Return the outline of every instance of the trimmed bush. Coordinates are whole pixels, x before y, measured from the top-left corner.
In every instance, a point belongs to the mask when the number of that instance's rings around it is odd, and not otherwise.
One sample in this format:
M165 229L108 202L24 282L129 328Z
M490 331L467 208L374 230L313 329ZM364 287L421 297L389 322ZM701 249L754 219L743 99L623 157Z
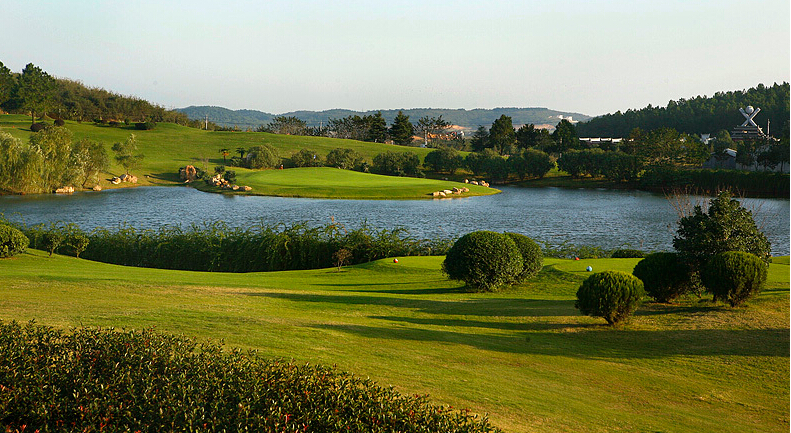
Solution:
M715 255L704 267L701 276L702 283L714 296L714 301L721 300L735 307L759 293L766 281L767 275L767 264L756 255L737 251L730 251Z
M65 121L62 119L59 118L54 120L54 125L60 127L64 126L65 125Z
M645 257L645 253L642 251L634 249L616 249L611 254L611 258L641 258Z
M530 238L524 235L510 232L503 233L510 237L515 243L522 257L523 263L522 271L517 277L517 281L523 281L536 275L543 268L543 254L540 246Z
M670 252L659 252L648 255L635 266L633 274L643 282L645 291L649 296L659 302L667 303L689 291L692 287L689 268L681 259L679 254Z
M13 227L6 225L0 225L0 258L7 258L24 252L29 244L29 239L19 230Z
M140 130L151 130L155 128L156 127L156 123L152 121L149 121L145 122L139 122L135 123L135 129Z
M0 322L0 402L3 431L86 432L149 432L172 431L228 432L235 431L268 432L484 432L497 431L487 420L464 411L432 405L426 397L401 395L392 388L384 388L371 381L332 368L265 359L237 350L225 351L216 344L199 344L192 340L151 331L120 331L81 328L66 332L40 326Z
M618 271L606 271L599 273L593 274L584 281L577 291L577 300L574 305L583 314L591 316L599 316L604 318L608 324L613 325L625 319L635 311L640 303L640 299L644 292L643 282L633 275Z
M447 253L442 269L451 279L464 281L470 288L481 291L497 291L501 286L514 282L523 270L523 260L514 240L507 235L490 231L476 231L465 235L456 241Z
M31 131L35 133L43 130L48 126L44 123L39 122L31 124L30 129Z

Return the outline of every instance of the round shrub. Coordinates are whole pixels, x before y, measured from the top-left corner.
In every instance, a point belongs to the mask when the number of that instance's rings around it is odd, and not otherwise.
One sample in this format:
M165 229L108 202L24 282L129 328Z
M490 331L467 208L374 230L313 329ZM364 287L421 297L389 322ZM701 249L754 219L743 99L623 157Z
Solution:
M148 121L144 122L141 122L135 123L135 129L140 130L151 130L155 128L156 127L156 123L152 121Z
M667 303L689 291L692 286L689 267L681 260L679 254L668 252L659 252L648 255L635 266L633 274L643 282L645 291L649 296L659 302Z
M484 432L497 431L487 420L459 410L434 405L424 396L402 395L393 389L333 368L266 359L238 350L226 351L216 344L199 344L193 340L149 331L121 331L80 328L67 332L39 326L0 322L0 353L4 354L2 365L3 391L0 395L0 409L3 413L2 424L5 431L88 432L179 431L223 432L236 431L269 432Z
M619 322L631 315L639 305L641 296L645 293L642 281L633 275L618 271L606 271L599 273L593 274L584 281L577 291L577 300L574 305L583 314L591 316L601 316L611 325Z
M455 242L448 252L442 266L443 270L451 279L463 281L471 288L482 291L496 291L499 287L514 281L523 270L523 263L521 255L513 239L504 234L488 231L476 231L463 236Z
M645 257L645 253L642 251L634 249L616 249L611 254L611 258L641 258Z
M730 251L715 255L704 267L701 276L702 283L714 296L715 301L720 300L728 303L733 307L737 306L758 293L764 286L767 276L767 264L756 255L738 251Z
M43 130L48 126L44 123L39 122L31 124L30 129L31 131L35 133Z
M522 281L534 276L542 269L543 263L543 255L540 246L530 238L524 235L516 233L506 232L505 234L513 240L522 257L523 263L522 271L517 277L517 281Z
M6 225L0 225L0 258L10 257L24 252L29 244L29 239L19 230L13 227Z
M65 121L62 119L60 118L58 118L54 120L54 125L60 127L64 126L65 125Z

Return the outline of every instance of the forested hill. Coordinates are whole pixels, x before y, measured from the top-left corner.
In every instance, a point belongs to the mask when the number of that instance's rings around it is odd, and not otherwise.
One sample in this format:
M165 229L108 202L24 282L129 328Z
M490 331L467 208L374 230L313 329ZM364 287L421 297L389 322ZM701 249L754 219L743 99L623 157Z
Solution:
M654 107L650 105L642 109L603 115L577 125L579 137L625 137L635 128L649 130L661 127L671 127L681 132L692 134L715 133L721 130L729 130L736 126L741 125L745 120L738 110L749 105L761 108L761 112L754 119L759 126L766 129L768 119L770 123L770 134L776 137L785 138L789 137L789 83L785 82L767 87L762 84L750 89L717 93L711 97L703 96L669 102L667 107Z
M328 119L339 119L356 115L370 115L380 111L387 122L392 123L399 110L376 110L362 112L342 109L336 109L321 111L297 111L279 114L274 114L253 110L231 110L226 108L211 106L191 106L186 108L176 109L194 120L202 120L207 116L209 121L226 126L237 126L241 128L254 128L268 123L276 116L296 117L306 122L307 126L318 127L322 122L326 126ZM559 116L572 116L574 120L586 120L591 118L585 114L557 111L544 108L504 108L467 110L463 109L407 109L401 110L414 122L423 117L436 117L443 116L443 119L453 124L474 129L481 125L488 126L495 120L504 114L511 117L514 125L529 124L547 124L556 125L560 120Z

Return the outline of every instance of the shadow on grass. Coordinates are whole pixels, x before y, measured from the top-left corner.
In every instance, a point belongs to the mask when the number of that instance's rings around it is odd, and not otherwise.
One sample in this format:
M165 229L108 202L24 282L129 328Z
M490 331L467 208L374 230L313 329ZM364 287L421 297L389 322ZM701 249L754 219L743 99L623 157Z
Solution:
M420 325L463 327L507 330L514 331L536 331L561 330L570 330L574 329L596 327L597 325L584 324L580 323L561 323L544 321L522 322L509 322L487 321L460 319L419 318L409 317L375 316L369 318Z
M509 353L547 355L594 359L639 358L657 359L672 356L761 356L788 357L789 329L712 330L708 329L640 331L610 329L603 325L578 326L577 332L555 332L544 330L507 335L497 335L417 328L322 324L313 327L369 338L424 342L439 342L469 346L477 349ZM397 318L387 319L402 322L409 322L413 319Z
M522 317L575 316L580 314L573 308L573 301L557 300L539 300L512 298L480 299L471 299L456 301L445 301L379 296L310 294L283 292L245 292L240 295L267 297L302 302L353 305L387 306L410 309L419 312L431 314L501 317Z

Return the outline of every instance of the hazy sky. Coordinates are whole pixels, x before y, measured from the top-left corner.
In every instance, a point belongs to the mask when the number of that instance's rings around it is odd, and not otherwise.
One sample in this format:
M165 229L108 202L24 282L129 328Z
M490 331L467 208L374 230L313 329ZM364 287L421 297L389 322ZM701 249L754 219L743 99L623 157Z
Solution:
M581 1L477 1L421 0L251 1L241 0L203 1L1 0L0 5L0 61L17 73L30 61L53 75L81 80L84 84L146 99L170 108L201 104L253 109L276 113L298 110L349 109L543 107L594 115L650 105L666 105L669 100L790 80L790 0L716 1L677 0Z

